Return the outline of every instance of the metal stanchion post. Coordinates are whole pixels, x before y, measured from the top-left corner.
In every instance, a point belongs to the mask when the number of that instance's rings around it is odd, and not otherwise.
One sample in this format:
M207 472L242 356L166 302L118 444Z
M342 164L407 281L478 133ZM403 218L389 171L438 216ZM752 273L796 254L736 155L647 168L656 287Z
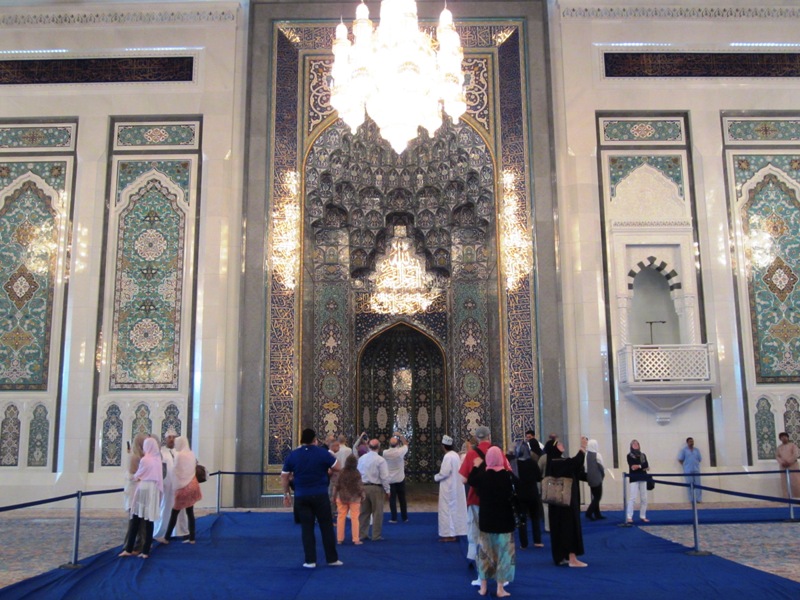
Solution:
M695 486L694 479L690 479L690 490L693 514L693 523L694 549L686 553L693 556L706 556L711 555L711 552L705 551L701 551L699 548L698 528L699 524L697 504L695 493Z
M787 522L796 522L797 520L794 515L794 503L790 501L793 500L791 481L790 470L791 469L787 468L785 470L786 483L788 499L790 500L789 504L790 516Z
M79 537L80 527L80 519L81 507L82 491L78 490L76 494L76 498L75 519L74 524L73 547L72 558L71 562L61 565L60 568L71 569L77 569L83 567L78 562Z
M220 470L217 474L216 491L216 513L218 514L220 513L221 497L221 484L222 474Z
M623 500L623 504L622 508L623 512L623 522L618 526L625 527L630 527L633 525L627 522L627 492L628 488L627 483L628 473L623 472L622 477L623 495L622 493Z

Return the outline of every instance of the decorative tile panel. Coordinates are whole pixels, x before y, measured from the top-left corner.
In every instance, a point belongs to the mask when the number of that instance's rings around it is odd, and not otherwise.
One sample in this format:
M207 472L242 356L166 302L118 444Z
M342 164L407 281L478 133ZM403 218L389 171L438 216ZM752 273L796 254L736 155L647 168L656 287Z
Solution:
M161 149L198 149L200 141L199 131L201 126L199 121L191 123L183 122L161 122L155 121L142 124L116 123L114 133L114 150L145 150L154 148Z
M640 118L632 117L630 118L600 118L599 121L602 144L639 145L645 143L649 145L657 144L685 144L684 129L684 121L680 118Z
M3 418L0 424L0 467L15 466L19 465L19 460L21 429L21 425L19 417L19 408L14 404L8 404L5 409Z
M784 425L783 429L789 436L790 440L796 443L800 442L800 404L796 396L791 396L786 400L783 418Z
M47 467L48 459L49 424L47 407L42 404L37 404L33 411L33 417L30 422L28 444L28 452L27 467Z
M771 53L733 52L603 52L604 74L607 78L791 78L800 77L800 54L779 52Z
M151 409L146 403L140 403L136 408L134 414L134 418L132 422L131 439L135 438L135 436L141 433L148 435L151 435L153 431L153 423L151 417Z
M658 155L614 155L608 159L610 195L611 199L615 196L617 186L635 170L644 165L649 165L675 184L681 197L684 198L683 164L683 156L679 154Z
M726 145L739 145L754 146L763 144L776 145L798 145L800 141L800 119L788 117L782 118L774 117L751 117L743 118L723 117L723 128Z
M139 56L135 57L108 58L104 57L90 58L36 59L0 60L0 85L87 84L112 83L141 83L192 82L194 76L195 56Z
M164 411L164 418L161 425L161 439L163 440L170 429L174 430L179 437L182 433L180 411L179 407L173 403L167 405Z
M59 192L29 171L13 184L2 191L0 213L0 281L3 289L0 293L0 390L47 390L48 384L54 293L57 262L61 241L58 199L53 196ZM18 169L19 164L0 164L0 178ZM65 170L63 164L50 170Z
M77 124L73 123L40 125L32 124L18 124L0 125L0 154L5 154L23 151L27 153L32 152L50 152L54 149L73 151L75 148Z
M506 365L508 382L507 389L511 429L507 434L513 439L522 439L525 430L534 426L537 405L538 370L535 366L538 361L535 343L536 337L536 317L532 307L534 301L530 278L525 278L517 288L507 293L505 301L507 346L508 361ZM509 173L514 176L516 194L521 198L532 198L533 194L525 175L528 171L527 138L523 125L525 109L523 98L522 61L520 57L520 30L515 30L498 48L499 71L498 78L505 83L500 87L500 119L502 124L501 153L503 174ZM520 225L528 228L528 221L520 218ZM535 198L530 209L535 210Z
M153 172L180 187L182 193L181 200L187 204L191 204L191 183L196 166L192 160L121 160L118 166L115 204L119 205L125 192L129 190L130 185L147 173Z
M755 426L756 436L757 454L759 460L774 460L776 451L776 437L775 420L770 401L765 397L760 397L756 403Z
M795 383L800 381L800 292L797 284L800 271L800 201L797 196L797 181L776 168L796 162L800 167L800 156L777 157L734 155L732 159L736 180L740 180L758 164L765 164L740 190L741 198L737 205L737 221L741 229L747 281L747 291L756 383ZM765 160L770 161L768 169Z
M121 408L116 404L110 404L106 410L105 416L102 422L101 451L101 466L121 466L122 462L123 422L121 415Z
M457 437L464 439L467 435L472 434L477 426L491 424L488 400L489 386L489 344L486 299L486 290L479 284L465 284L456 287L454 291L451 325L454 333L454 372L451 396L455 401L451 411L453 430Z
M182 199L163 177L155 175L129 187L127 205L119 216L116 234L118 241L116 259L113 327L112 331L110 389L178 389L183 290L186 223L186 207Z

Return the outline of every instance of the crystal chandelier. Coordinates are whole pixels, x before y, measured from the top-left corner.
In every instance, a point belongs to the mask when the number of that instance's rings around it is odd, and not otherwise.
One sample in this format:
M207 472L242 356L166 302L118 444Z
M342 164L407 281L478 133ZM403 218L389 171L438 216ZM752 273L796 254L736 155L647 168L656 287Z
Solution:
M506 282L506 290L511 291L515 290L532 271L532 242L526 224L524 208L516 192L515 175L507 170L503 175L503 196L500 214L501 253Z
M375 30L364 0L356 9L356 18L353 24L353 44L349 41L347 28L343 22L337 26L333 49L331 104L354 133L364 121L366 111L379 127L382 137L387 140L398 154L404 150L408 142L418 136L418 127L423 127L431 137L442 124L442 111L455 121L467 110L463 87L464 76L461 67L463 52L453 21L452 13L445 7L441 14L435 40L419 29L416 2L412 0L382 0L379 25Z
M290 290L295 289L300 261L300 210L298 197L299 185L297 172L287 171L284 175L283 194L276 200L273 215L272 248L271 260L274 275L277 281Z
M374 290L370 298L370 307L374 312L384 314L413 314L424 312L442 292L435 283L435 278L428 273L422 260L413 250L412 242L407 236L406 226L396 226L386 254L377 261L373 282Z

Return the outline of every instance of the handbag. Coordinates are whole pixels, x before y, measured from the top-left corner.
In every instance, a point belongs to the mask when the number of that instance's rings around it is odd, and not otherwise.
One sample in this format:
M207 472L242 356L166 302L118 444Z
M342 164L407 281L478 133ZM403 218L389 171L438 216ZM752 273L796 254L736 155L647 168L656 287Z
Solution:
M512 477L509 473L509 479L511 483L511 487L512 491L510 497L510 502L514 520L515 528L520 529L525 529L527 522L527 517L524 505L523 504L518 495L517 490Z
M653 478L653 477L648 474L647 476L646 483L646 488L648 491L652 491L655 487L655 482Z
M202 465L198 463L195 470L195 475L198 483L202 483L207 481L207 469Z
M572 478L566 477L559 477L545 476L542 480L542 485L541 494L543 502L551 505L562 506L569 506L571 502Z

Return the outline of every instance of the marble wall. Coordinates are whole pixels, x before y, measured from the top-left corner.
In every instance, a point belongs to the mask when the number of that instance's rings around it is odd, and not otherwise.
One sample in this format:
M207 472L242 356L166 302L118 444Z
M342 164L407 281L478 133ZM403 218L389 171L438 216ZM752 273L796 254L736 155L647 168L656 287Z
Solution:
M120 487L126 456L125 442L142 430L161 436L170 426L191 438L193 447L208 469L233 468L237 366L238 280L234 266L240 253L243 114L241 108L245 28L240 2L172 5L120 4L91 9L62 5L0 8L0 56L9 78L0 83L0 274L5 288L0 296L0 472L4 504L85 490ZM119 497L114 495L86 498L90 506L119 506ZM25 79L36 65L66 60ZM209 487L204 504L216 502Z

